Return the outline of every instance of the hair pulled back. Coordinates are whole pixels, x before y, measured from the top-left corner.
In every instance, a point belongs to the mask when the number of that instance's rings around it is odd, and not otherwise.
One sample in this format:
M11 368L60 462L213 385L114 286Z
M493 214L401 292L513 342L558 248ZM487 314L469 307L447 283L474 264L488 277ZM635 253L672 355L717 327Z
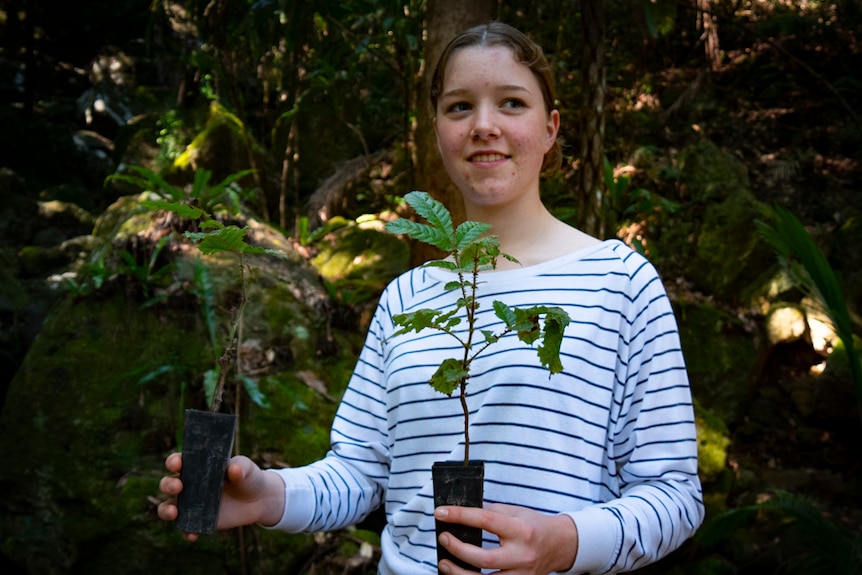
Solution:
M432 76L430 95L431 104L436 113L438 100L442 92L446 69L453 54L462 49L474 47L505 47L511 51L516 61L528 67L537 79L542 92L546 113L550 113L556 106L556 92L551 67L540 46L514 27L501 22L491 22L467 29L451 40L442 53ZM559 170L562 162L561 140L557 139L552 148L545 154L542 167L542 175L551 175Z

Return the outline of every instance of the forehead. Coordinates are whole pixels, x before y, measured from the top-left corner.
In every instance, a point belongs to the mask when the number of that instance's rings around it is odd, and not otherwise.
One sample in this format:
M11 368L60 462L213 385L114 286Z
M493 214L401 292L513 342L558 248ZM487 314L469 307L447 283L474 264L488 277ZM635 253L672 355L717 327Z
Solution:
M509 84L517 80L519 84L527 84L534 85L538 83L529 67L517 60L512 49L504 46L473 46L460 49L452 53L446 65L442 79L444 93L452 84L471 84L475 82Z

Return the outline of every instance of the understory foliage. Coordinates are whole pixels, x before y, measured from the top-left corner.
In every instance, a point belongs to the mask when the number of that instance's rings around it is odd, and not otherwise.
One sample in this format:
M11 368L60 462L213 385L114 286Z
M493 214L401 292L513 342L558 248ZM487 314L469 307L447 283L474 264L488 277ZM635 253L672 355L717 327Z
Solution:
M762 346L762 320L770 304L799 302L797 289L822 302L850 359L850 376L825 372L831 383L853 380L862 399L858 356L860 293L862 101L862 10L858 1L609 0L603 3L606 29L602 69L584 60L583 3L560 0L516 0L495 3L493 18L518 25L546 49L556 82L564 155L561 174L542 185L543 200L560 219L576 223L585 75L603 69L607 84L604 112L605 202L619 237L646 254L659 268L689 336L683 343L693 383L720 398L742 396L738 416L726 417L729 462L704 495L719 509L740 504L739 521L715 517L727 535L693 553L673 554L652 573L716 574L785 573L803 546L787 534L807 526L832 540L819 542L824 569L851 574L858 564L859 541L830 529L845 524L859 532L859 422L813 400L804 414L795 403L800 389L809 395L833 393L802 364L796 346L782 354ZM96 217L128 192L126 186L102 186L108 174L125 174L134 188L153 190L146 210L160 210L180 221L203 250L236 250L239 274L245 274L247 232L232 223L238 205L277 225L313 255L316 240L329 233L336 218L348 221L394 209L402 190L422 187L413 174L416 114L428 95L417 93L418 78L434 66L424 59L425 12L434 0L264 0L95 1L83 3L9 2L0 12L0 134L0 196L7 200L0 222L2 370L4 393L37 334L63 285L75 297L94 297L105 287L128 289L130 303L156 309L171 294L173 234L137 251L134 245L103 243L79 262L81 228L70 231L34 215L52 200L84 208ZM758 273L764 270L726 255L739 239L722 226L709 244L699 233L710 210L726 200L730 189L745 188L756 201L779 207L763 216L763 235L790 270L796 289L757 301L745 298L753 279L723 295L692 280L713 262ZM205 322L213 366L205 376L212 391L226 372L217 361L240 344L241 330L220 325L213 280L203 258L194 271L193 290ZM66 545L28 517L28 530L13 529L3 552L39 542L31 557ZM771 486L803 491L824 508L816 514L790 512L800 503L780 496L756 510L743 506ZM682 157L704 142L739 161L741 178L716 169L713 154L687 174ZM445 314L432 312L406 321L402 329L446 329L462 337L468 331ZM437 379L451 394L468 381L467 348ZM37 515L57 506L51 525L82 519L46 490L36 503ZM732 555L734 539L753 539L780 525L788 527L754 551ZM151 383L167 371L183 369L181 359L128 376L137 383ZM447 248L481 231L468 225L459 236L416 228ZM744 210L715 215L741 233L752 229ZM69 565L112 543L99 539L91 548L68 546ZM801 485L792 472L812 469L826 473L837 485L814 479ZM373 299L376 288L341 292L340 303ZM470 350L479 351L500 335L476 332ZM495 306L495 313L515 330L523 319ZM716 256L698 267L691 259L699 248ZM324 573L320 561L311 560L298 572ZM753 570L749 563L766 550L773 559ZM249 377L239 386L264 404ZM703 393L704 406L714 408L723 400ZM740 395L728 374L747 381ZM470 285L469 260L458 265ZM782 462L776 446L794 454ZM149 484L139 502L157 491ZM751 364L769 368L749 374ZM124 534L123 544L140 539Z
M182 236L195 243L202 254L209 255L225 252L236 255L241 294L240 303L231 322L227 340L221 351L217 352L214 367L204 374L204 387L210 411L216 412L220 409L226 382L231 372L255 403L263 408L270 404L254 379L242 373L238 363L238 351L241 345L243 313L247 300L246 294L247 254L266 254L283 257L282 252L249 244L246 240L248 228L222 222L216 215L237 216L242 206L242 198L250 195L237 185L238 181L250 174L249 170L233 173L218 183L210 184L212 173L207 170L196 170L193 184L186 189L170 184L152 170L139 166L130 166L131 174L117 174L110 178L131 184L153 195L158 199L144 199L139 204L146 209L172 213L196 225L200 231L185 230ZM195 271L202 308L212 343L216 351L216 336L215 315L212 304L212 288L206 266L198 260Z

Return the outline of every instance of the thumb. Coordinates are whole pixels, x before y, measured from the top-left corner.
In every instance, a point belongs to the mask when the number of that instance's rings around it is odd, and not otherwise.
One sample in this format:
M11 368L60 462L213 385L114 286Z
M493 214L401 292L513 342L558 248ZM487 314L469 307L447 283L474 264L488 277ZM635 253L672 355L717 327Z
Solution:
M251 460L244 456L233 456L229 462L227 470L227 478L229 482L236 484L240 483L251 478L257 467Z

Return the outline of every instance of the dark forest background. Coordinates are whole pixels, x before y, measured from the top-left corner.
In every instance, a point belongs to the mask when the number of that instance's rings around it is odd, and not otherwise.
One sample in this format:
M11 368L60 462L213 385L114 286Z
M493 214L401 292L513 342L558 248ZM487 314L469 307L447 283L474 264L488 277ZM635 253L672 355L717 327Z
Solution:
M544 47L556 74L565 158L562 172L543 183L543 197L558 217L601 237L620 237L659 268L677 313L697 408L708 519L696 539L646 572L687 574L862 573L861 349L862 265L862 6L857 0L690 0L474 1L114 0L51 4L26 0L3 0L0 4L0 453L0 548L3 573L199 572L236 573L372 573L377 551L374 522L328 536L288 536L251 528L214 536L192 549L155 518L161 462L177 446L182 408L200 404L205 369L242 292L216 258L197 265L181 232L195 226L146 207L142 200L173 191L230 223L249 227L249 242L290 252L286 264L259 262L251 278L261 302L246 318L248 345L235 352L246 364L243 438L244 451L266 466L301 464L325 453L326 431L379 291L394 274L436 255L380 233L382 222L405 212L401 196L413 189L427 190L460 215L458 199L436 156L427 93L431 65L450 37L468 25L493 19L514 23Z

